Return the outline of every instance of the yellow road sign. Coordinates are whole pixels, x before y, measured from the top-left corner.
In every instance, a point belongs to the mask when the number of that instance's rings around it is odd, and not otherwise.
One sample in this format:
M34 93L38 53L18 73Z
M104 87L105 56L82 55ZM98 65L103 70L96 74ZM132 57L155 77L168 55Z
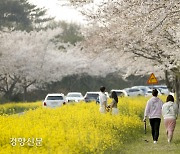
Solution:
M147 82L149 84L157 84L158 82L157 78L155 77L154 73L152 73L149 78Z

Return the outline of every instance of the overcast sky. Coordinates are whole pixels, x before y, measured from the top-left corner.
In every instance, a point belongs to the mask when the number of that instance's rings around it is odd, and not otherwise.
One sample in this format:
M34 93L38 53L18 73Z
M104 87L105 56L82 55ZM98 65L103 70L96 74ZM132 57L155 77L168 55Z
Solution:
M44 7L48 9L48 14L54 17L57 17L54 19L59 20L65 20L69 22L74 22L81 23L82 25L83 21L83 18L80 13L79 13L74 9L67 6L63 6L62 3L66 0L59 0L61 1L55 0L29 0L29 2L38 6L39 7Z

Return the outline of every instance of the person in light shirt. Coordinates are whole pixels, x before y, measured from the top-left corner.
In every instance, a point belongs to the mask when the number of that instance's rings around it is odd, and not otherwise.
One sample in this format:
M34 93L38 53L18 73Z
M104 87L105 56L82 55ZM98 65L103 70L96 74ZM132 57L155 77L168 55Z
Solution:
M145 111L144 113L144 117L143 121L145 122L147 117L148 119L149 117L150 126L151 124L151 130L154 144L155 143L157 143L159 135L159 131L161 120L162 107L163 103L157 96L158 96L158 92L157 89L153 89L152 93L153 97L149 99L146 105Z
M178 106L174 101L174 97L172 95L168 95L166 101L166 103L164 103L162 109L162 113L164 120L164 122L166 130L168 141L169 144L172 141L174 129L175 129L177 116L178 116Z
M99 98L100 106L100 110L99 108L100 113L106 113L107 101L107 97L105 93L105 87L103 86L101 87L100 88L100 93Z

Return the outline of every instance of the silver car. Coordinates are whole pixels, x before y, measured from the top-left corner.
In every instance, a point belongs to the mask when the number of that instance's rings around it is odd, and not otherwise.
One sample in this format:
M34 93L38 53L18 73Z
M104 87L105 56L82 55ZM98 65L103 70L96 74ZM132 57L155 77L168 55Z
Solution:
M126 92L128 97L129 96L143 96L144 94L144 93L141 89L137 88L127 88L123 90L127 91Z
M69 92L66 97L66 101L69 102L79 102L84 100L84 99L83 95L79 92Z

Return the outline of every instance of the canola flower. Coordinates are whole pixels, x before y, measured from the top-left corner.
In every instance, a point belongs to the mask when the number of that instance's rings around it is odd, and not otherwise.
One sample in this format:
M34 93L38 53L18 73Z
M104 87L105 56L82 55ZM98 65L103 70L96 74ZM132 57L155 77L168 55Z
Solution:
M42 153L45 154L59 154L63 153L68 154L75 153L103 153L123 148L123 144L133 140L137 138L142 135L143 129L143 123L140 117L142 116L147 99L148 98L120 98L119 100L118 107L120 111L119 115L114 116L109 113L105 114L99 114L99 105L96 105L95 102L89 103L79 103L66 105L59 108L51 109L53 108L44 108L40 107L35 110L31 110L27 111L24 115L1 115L0 118L0 154L18 153L23 154L29 154L27 153L36 154ZM10 138L25 138L26 140L29 138L42 138L42 146L29 146L26 144L22 147L18 141L16 146L12 146L10 142Z

